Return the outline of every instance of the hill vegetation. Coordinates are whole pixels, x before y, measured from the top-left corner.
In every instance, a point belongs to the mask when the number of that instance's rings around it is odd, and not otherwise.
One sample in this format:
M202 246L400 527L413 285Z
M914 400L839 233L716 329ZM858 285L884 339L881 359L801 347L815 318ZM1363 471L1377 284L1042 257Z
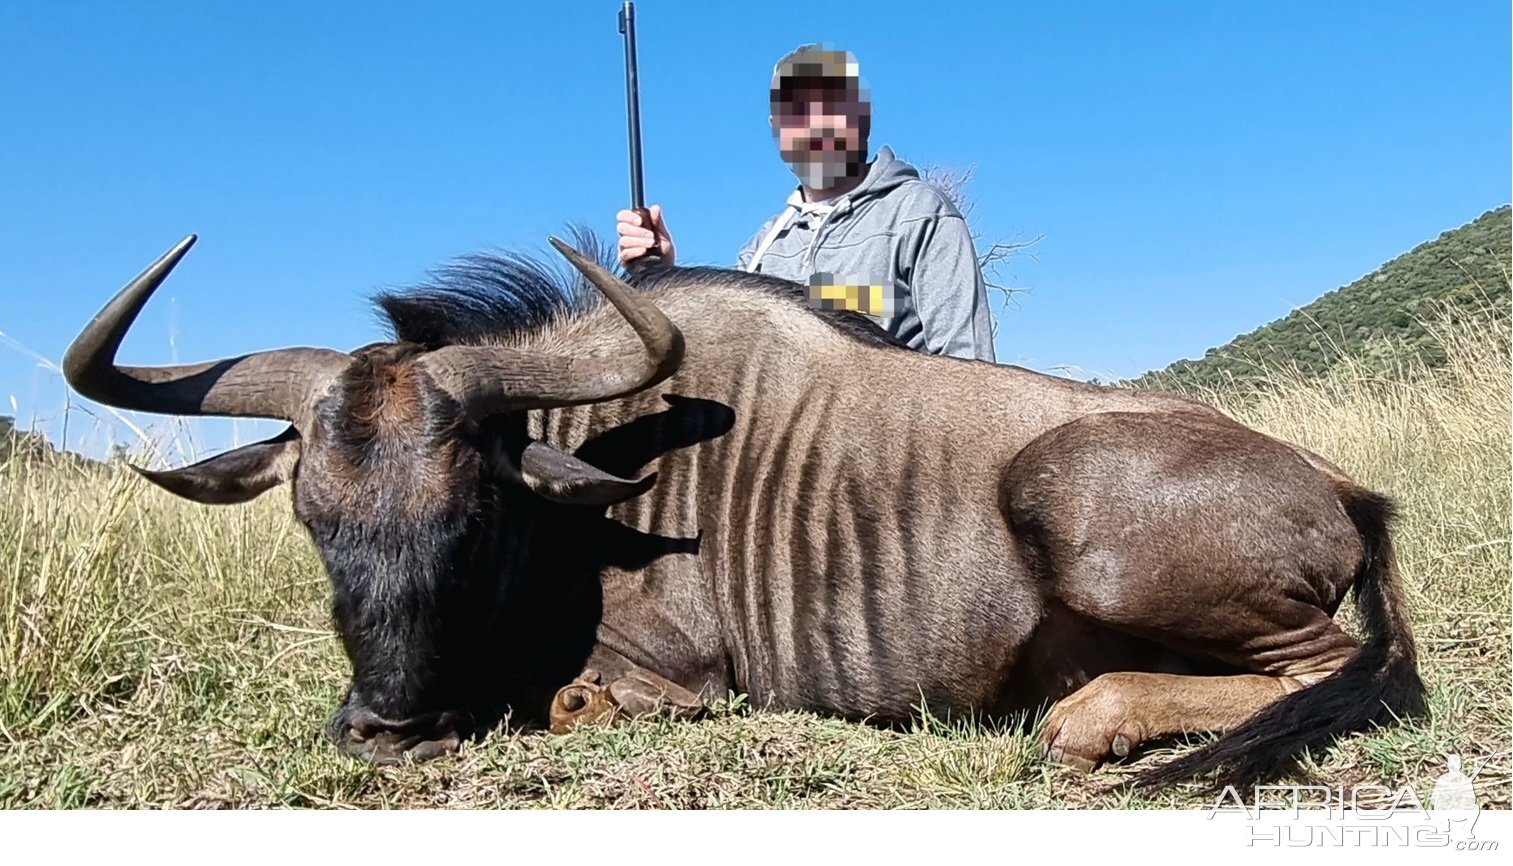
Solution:
M1306 376L1319 376L1347 357L1378 374L1390 374L1415 361L1434 368L1447 362L1444 347L1427 331L1426 320L1443 321L1449 328L1468 318L1488 314L1508 316L1510 308L1509 262L1512 258L1510 207L1505 205L1419 246L1352 283L1332 291L1286 316L1209 351L1199 360L1183 360L1133 380L1134 385L1193 392L1257 382L1269 372L1288 368Z

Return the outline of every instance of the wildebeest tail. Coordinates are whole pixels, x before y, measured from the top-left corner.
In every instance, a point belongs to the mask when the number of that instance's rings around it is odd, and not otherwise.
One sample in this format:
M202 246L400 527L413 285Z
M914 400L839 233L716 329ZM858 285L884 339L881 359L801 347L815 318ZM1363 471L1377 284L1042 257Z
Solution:
M1396 511L1391 499L1343 481L1336 486L1342 505L1364 542L1365 554L1354 581L1355 602L1366 638L1357 653L1333 674L1304 689L1281 698L1207 746L1134 777L1133 786L1155 789L1221 771L1215 785L1233 785L1242 792L1288 769L1303 751L1328 747L1337 737L1424 713L1427 695L1417 669L1417 653L1389 532Z

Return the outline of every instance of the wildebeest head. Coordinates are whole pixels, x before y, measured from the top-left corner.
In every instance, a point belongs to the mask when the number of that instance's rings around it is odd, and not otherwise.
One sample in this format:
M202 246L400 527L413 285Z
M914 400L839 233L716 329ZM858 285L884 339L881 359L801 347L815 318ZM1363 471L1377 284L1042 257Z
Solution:
M377 760L431 756L455 746L471 726L466 699L467 657L487 627L486 614L509 591L509 577L520 553L509 529L509 505L534 496L561 503L604 506L640 494L655 481L618 478L525 435L524 423L505 423L526 410L586 404L636 393L670 376L683 360L683 335L650 301L638 296L604 268L554 237L551 242L614 306L635 331L575 357L548 356L503 346L454 345L435 348L405 342L376 344L352 353L312 348L281 349L203 364L150 368L118 366L113 358L140 309L195 241L192 235L132 280L86 327L64 357L64 377L82 395L113 406L167 414L278 418L291 423L285 433L170 472L137 470L158 485L180 496L204 503L242 503L283 482L292 482L295 514L308 530L331 579L334 619L353 670L351 688L329 731L347 751Z

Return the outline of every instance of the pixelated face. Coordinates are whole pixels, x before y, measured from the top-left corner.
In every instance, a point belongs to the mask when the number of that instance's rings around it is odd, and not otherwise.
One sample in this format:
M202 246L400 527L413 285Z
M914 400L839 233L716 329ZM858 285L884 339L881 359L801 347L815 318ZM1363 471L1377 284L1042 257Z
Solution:
M775 139L783 158L805 186L819 190L830 189L848 177L856 177L866 159L870 114L870 103L865 88L854 80L848 81L793 81L774 96L771 120Z

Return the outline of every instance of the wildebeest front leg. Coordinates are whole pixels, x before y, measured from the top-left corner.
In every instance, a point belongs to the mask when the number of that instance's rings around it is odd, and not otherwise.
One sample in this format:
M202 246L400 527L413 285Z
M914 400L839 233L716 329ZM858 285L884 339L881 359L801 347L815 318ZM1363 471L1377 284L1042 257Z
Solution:
M666 712L677 718L694 718L706 708L698 695L669 680L643 668L633 668L612 681L604 684L598 670L588 669L573 682L559 690L553 700L549 713L551 732L559 734L565 733L583 724L600 721L610 723L629 718Z

